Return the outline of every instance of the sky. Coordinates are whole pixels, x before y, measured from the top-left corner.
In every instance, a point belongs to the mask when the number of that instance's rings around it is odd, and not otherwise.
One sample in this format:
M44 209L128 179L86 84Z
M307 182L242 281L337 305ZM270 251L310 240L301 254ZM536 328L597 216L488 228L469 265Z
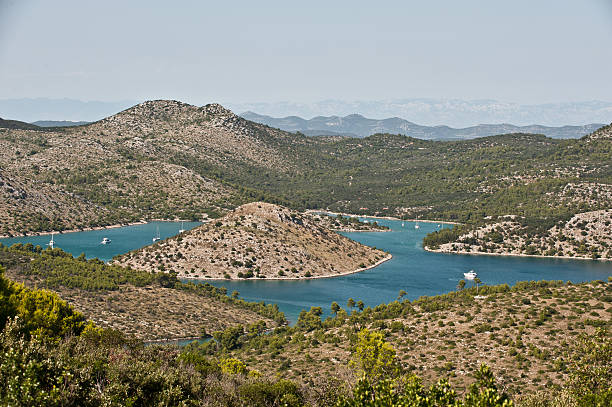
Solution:
M342 1L164 1L0 0L0 99L40 97L106 101L160 99L176 99L200 105L214 101L225 103L271 102L280 101L305 102L325 100L374 100L422 97L430 98L489 99L526 104L597 100L612 101L612 0L520 0Z

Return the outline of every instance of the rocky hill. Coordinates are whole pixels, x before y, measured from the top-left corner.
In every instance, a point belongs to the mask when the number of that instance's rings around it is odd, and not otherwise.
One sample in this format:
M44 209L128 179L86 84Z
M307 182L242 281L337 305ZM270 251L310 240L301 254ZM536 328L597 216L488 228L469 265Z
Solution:
M503 255L534 256L546 256L570 258L597 259L612 260L612 210L601 210L576 214L567 222L562 221L543 233L535 235L526 233L526 225L522 224L523 219L512 215L498 218L495 222L488 223L472 230L467 230L461 233L453 240L439 245L433 245L425 248L432 251L451 253Z
M385 252L364 246L332 231L326 227L327 221L316 215L302 214L280 206L259 202L240 206L224 217L148 247L117 257L114 262L141 270L173 270L182 278L224 278L228 279L245 278L265 278L288 279L336 276L368 268L389 257Z
M242 166L255 171L273 168L275 172L283 172L290 167L289 161L284 159L272 144L287 137L287 134L250 123L216 104L197 107L174 101L152 101L138 105L93 124L71 128L45 129L45 132L18 128L0 129L0 192L3 198L0 204L1 235L28 233L39 231L69 229L123 223L140 219L163 218L199 219L225 211L248 199L233 186L213 179L220 173L235 171Z
M609 125L605 126L604 126L597 130L592 133L585 136L584 139L588 141L599 140L612 140L612 124Z

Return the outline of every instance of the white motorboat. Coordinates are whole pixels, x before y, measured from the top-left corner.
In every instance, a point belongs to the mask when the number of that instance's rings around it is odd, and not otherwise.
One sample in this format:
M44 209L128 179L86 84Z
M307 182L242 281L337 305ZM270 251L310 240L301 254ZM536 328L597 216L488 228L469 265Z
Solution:
M156 242L160 240L160 236L159 227L157 226L156 230L156 234L151 241Z
M111 242L111 240L109 238L105 237L104 237L101 242L101 244L105 244L103 245L110 244Z
M468 271L470 272L464 273L463 273L465 278L468 280L473 280L477 277L477 273L472 270Z

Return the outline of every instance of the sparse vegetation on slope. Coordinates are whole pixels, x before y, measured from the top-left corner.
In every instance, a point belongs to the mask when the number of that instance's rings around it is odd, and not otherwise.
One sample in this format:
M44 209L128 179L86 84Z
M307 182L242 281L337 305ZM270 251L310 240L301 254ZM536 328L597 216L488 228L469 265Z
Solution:
M142 339L166 339L201 336L203 332L211 332L238 324L251 324L260 321L268 327L286 323L285 318L276 305L253 303L229 297L225 290L208 285L184 284L178 281L175 274L142 272L114 265L107 265L96 259L75 258L59 249L42 250L38 247L17 244L9 248L3 246L0 250L0 262L7 270L7 276L30 287L44 287L55 292L99 326L116 329Z
M495 221L473 229L456 227L455 229L431 234L425 238L423 244L428 250L451 253L520 255L550 256L589 259L612 259L612 210L602 210L577 214L567 221L559 221L557 225L543 232L528 232L529 225L514 217L505 217L499 218Z
M600 281L576 285L559 282L525 282L512 286L480 286L476 297L476 286L437 297L424 297L414 301L394 302L360 310L353 309L355 302L337 312L337 316L322 321L320 307L302 312L295 326L278 329L272 334L242 339L231 352L212 343L197 346L205 354L227 354L245 361L254 368L272 375L278 374L309 385L324 388L328 377L353 378L346 365L359 341L359 331L365 328L379 332L394 347L401 369L421 376L426 384L433 384L441 377L448 377L453 387L462 395L477 375L481 362L491 366L498 385L514 397L539 391L546 392L559 388L569 380L574 371L568 351L582 335L591 335L603 328L605 340L610 343L611 284Z
M385 230L377 225L333 219L327 216L304 214L276 205L258 202L243 205L221 218L156 244L116 257L115 262L137 269L149 271L172 271L178 273L179 277L228 279L245 278L304 278L339 275L367 268L389 257L385 252L362 245L334 232L330 228L348 228L351 224L359 226L360 230Z
M422 406L509 407L516 404L523 407L561 405L570 407L607 406L612 402L610 387L612 341L609 334L609 318L601 317L601 312L610 312L609 284L597 282L575 286L552 282L525 283L512 287L485 287L479 292L487 298L474 298L470 290L410 302L394 303L353 313L339 312L336 318L322 321L316 309L303 313L295 328L277 328L274 333L264 334L262 323L233 327L213 333L214 340L200 346L192 345L182 349L171 346L145 346L118 331L96 327L53 293L28 289L5 278L0 270L0 405L81 405L252 406ZM504 319L508 326L500 325L487 310L493 303L515 309L515 295L524 306L529 300L532 305L525 314L525 323L519 318ZM467 312L462 314L476 333L465 336L461 327L455 328L453 313L458 302ZM437 327L419 336L430 323L418 327L422 318L430 322L438 321ZM418 352L419 342L432 343L436 350ZM467 351L459 344L465 340L481 346ZM421 367L410 364L408 358L425 360ZM496 363L492 369L481 363L483 357ZM499 342L495 354L489 347L489 341ZM541 375L555 378L542 385ZM507 363L518 365L511 373L506 368ZM425 383L414 371L425 371ZM247 364L233 356L248 356ZM480 308L474 317L471 310L474 305ZM304 357L309 364L305 367L299 362ZM448 353L455 355L456 362L447 358ZM267 365L267 357L275 361L273 366ZM538 392L530 391L538 386L546 389ZM589 319L580 315L590 309ZM23 252L14 247L9 253ZM481 315L492 320L479 321ZM406 324L410 318L416 325Z

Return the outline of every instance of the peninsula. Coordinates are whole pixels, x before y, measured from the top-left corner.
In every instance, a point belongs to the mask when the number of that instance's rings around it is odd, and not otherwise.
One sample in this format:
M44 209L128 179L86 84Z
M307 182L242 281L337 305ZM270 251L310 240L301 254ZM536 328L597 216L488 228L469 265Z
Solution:
M240 279L257 278L296 279L330 277L361 271L379 264L390 257L386 252L360 244L335 232L331 228L347 228L341 223L325 215L303 214L278 205L261 202L256 202L240 206L219 219L150 246L116 257L114 263L145 271L172 271L178 273L179 278L212 279ZM359 225L359 230L385 230L375 224L353 222ZM348 230L358 230L354 226Z

